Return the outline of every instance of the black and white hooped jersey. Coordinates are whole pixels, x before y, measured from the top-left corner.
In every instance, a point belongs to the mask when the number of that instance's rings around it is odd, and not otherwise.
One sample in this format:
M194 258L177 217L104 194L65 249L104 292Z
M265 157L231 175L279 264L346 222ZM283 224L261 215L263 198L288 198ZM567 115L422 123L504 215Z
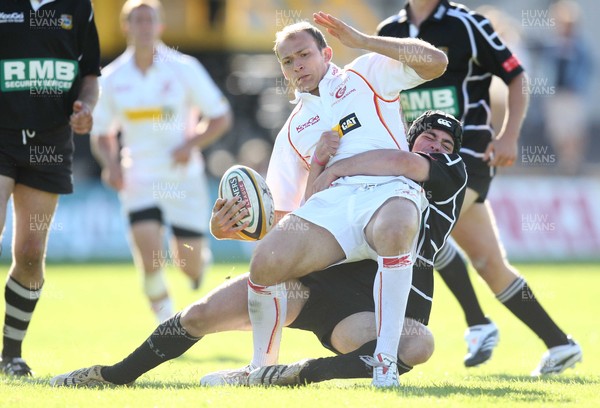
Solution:
M90 0L1 0L0 5L0 107L0 129L44 131L66 125L72 112L72 106L78 95L81 78L87 75L99 75L100 55L98 37L94 21L92 6Z
M493 75L500 77L507 84L524 70L515 55L505 45L486 18L458 4L442 0L432 13L418 28L410 23L407 12L409 5L381 23L377 31L379 35L403 38L412 37L421 39L430 43L447 54L449 62L446 72L440 77L401 93L400 98L405 121L410 123L425 111L431 109L439 109L459 118L464 124L463 142L461 152L479 157L493 137L493 131L490 124L491 118L489 87Z

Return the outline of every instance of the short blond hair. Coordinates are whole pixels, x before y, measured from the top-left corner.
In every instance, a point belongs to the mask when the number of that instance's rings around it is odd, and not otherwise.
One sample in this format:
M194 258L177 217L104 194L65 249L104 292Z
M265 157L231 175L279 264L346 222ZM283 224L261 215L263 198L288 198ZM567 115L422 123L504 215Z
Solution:
M128 21L131 14L134 9L144 6L148 7L156 11L160 21L162 21L162 17L163 9L160 0L127 0L124 4L121 11L120 16L120 20L122 24Z
M306 32L312 36L315 40L317 46L320 51L328 46L325 38L322 32L318 28L311 24L305 21L292 24L286 26L281 30L277 32L275 36L275 40L273 50L279 60L279 55L277 49L280 43L286 39L295 35L301 32Z

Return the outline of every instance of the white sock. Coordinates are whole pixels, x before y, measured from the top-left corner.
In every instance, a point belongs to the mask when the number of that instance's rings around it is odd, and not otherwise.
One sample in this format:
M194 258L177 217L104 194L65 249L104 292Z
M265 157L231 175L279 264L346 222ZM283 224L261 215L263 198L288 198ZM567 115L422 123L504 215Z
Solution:
M172 299L169 297L167 297L162 299L154 301L151 301L151 307L155 314L159 324L167 320L174 315L174 307Z
M390 257L378 257L378 270L373 289L375 308L377 336L377 343L374 356L383 353L397 360L398 350L409 293L411 288L412 278L413 257L411 253Z
M253 342L254 350L251 364L255 367L261 367L267 365L275 365L278 361L278 356L283 326L285 321L287 306L287 291L284 283L270 286L264 286L255 284L248 279L248 307L253 334Z

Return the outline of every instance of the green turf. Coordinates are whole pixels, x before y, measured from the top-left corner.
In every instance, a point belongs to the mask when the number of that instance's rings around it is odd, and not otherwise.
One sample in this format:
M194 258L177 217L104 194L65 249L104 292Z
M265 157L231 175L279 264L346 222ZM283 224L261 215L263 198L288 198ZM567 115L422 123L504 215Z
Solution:
M436 338L436 350L430 361L402 377L400 389L384 391L371 389L368 380L339 380L293 389L207 389L196 386L200 376L214 370L238 367L246 364L251 354L251 338L249 333L226 333L207 337L181 358L165 364L140 378L133 388L99 389L52 389L46 384L52 375L94 364L106 364L118 361L140 344L156 326L141 293L137 276L132 266L125 264L48 265L47 281L24 347L24 356L37 373L32 381L11 380L0 376L0 406L37 407L205 407L238 407L393 406L424 406L429 403L438 406L474 407L489 406L597 406L600 383L600 331L597 325L600 302L597 292L600 282L600 271L597 264L522 265L521 270L544 305L559 324L580 342L584 350L584 362L566 373L549 379L531 379L528 374L538 362L544 350L544 344L497 302L479 278L473 279L485 310L498 324L501 334L500 344L489 363L479 368L465 369L462 364L465 347L462 338L464 323L460 308L439 279L430 326ZM228 277L244 272L246 265L222 265L213 269L200 293L191 292L184 277L175 270L169 270L169 278L179 308L183 307ZM311 335L295 330L285 330L280 361L290 362L301 358L328 355ZM4 303L0 302L0 313L4 314Z

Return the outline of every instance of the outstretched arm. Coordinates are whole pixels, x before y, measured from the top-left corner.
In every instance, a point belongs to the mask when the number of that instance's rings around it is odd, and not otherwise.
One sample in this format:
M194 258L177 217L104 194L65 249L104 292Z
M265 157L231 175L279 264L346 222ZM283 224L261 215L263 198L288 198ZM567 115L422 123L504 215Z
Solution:
M429 80L439 77L444 73L448 63L447 56L442 52L429 43L419 39L409 38L398 38L371 36L357 30L329 14L322 12L313 14L315 23L325 28L329 34L339 39L341 43L351 48L362 49L384 55L390 58L398 60L413 69L422 79Z
M418 182L426 181L429 176L430 163L427 159L418 154L394 149L380 149L361 153L335 163L323 171L313 184L313 194L329 187L333 181L341 177L356 175L389 176L404 176Z

